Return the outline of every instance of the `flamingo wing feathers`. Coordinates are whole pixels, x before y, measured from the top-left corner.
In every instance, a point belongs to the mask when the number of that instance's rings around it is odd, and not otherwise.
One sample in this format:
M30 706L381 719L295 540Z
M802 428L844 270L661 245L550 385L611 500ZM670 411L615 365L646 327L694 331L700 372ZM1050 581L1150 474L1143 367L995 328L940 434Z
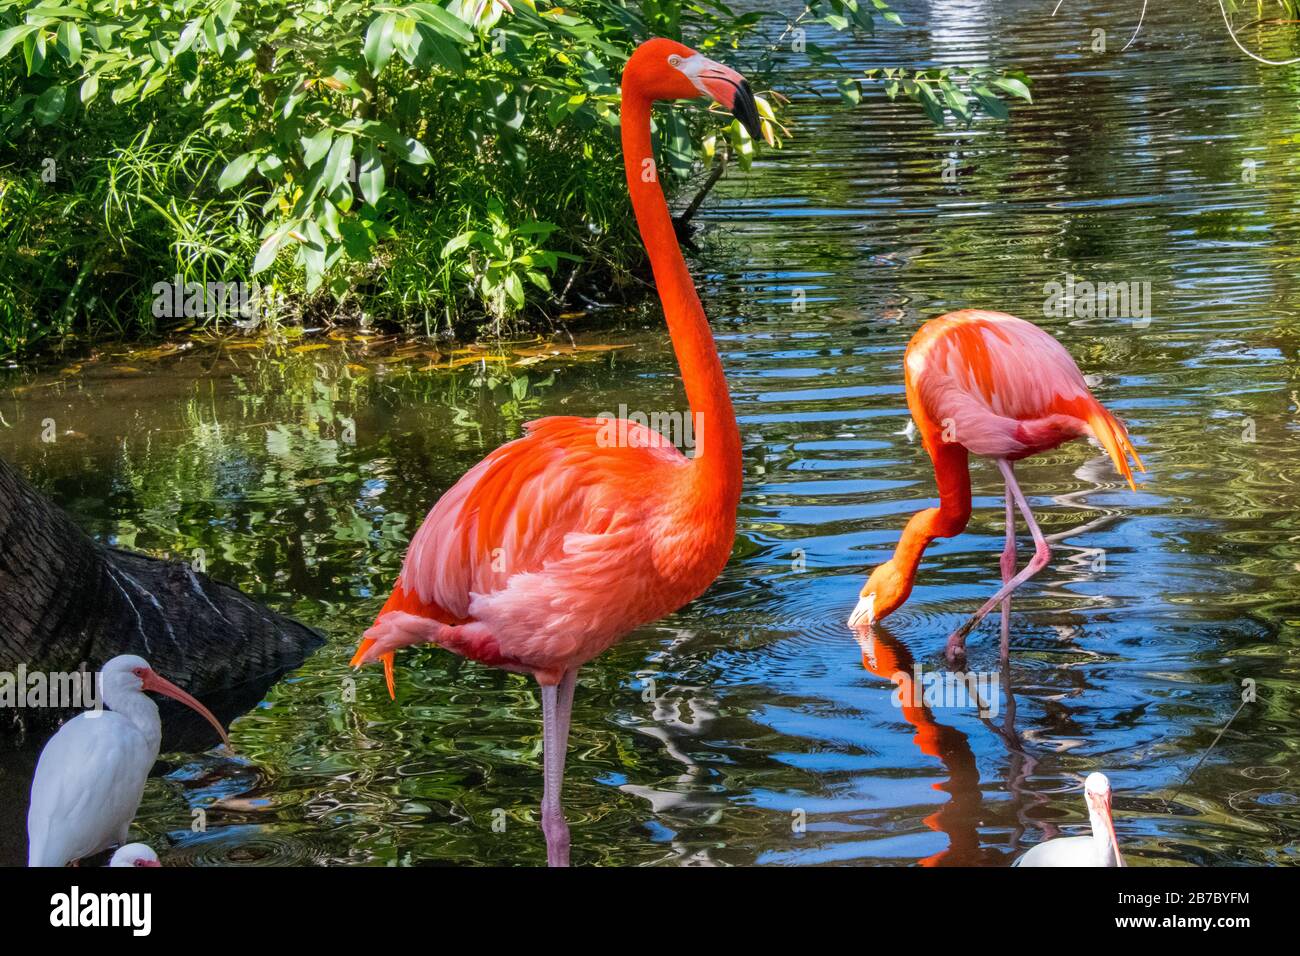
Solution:
M626 422L623 440L615 439L609 420L553 417L526 424L526 436L496 449L462 477L433 507L411 543L400 577L402 587L417 594L423 603L442 609L455 623L466 619L472 595L498 592L513 575L540 571L549 563L566 558L572 547L571 535L608 535L618 523L643 509L659 473L686 465L687 459L658 433Z
M1128 455L1140 470L1145 470L1122 423L1096 401L1071 356L1055 338L1034 324L1004 313L968 310L947 314L924 325L910 342L905 360L909 399L922 430L959 443L975 454L1016 459L1051 448L1080 435L1091 434L1106 448L1119 472L1132 484Z
M395 588L380 614L403 611L454 626L472 623L475 600L531 602L537 614L520 613L518 619L542 629L539 621L556 615L555 600L575 605L587 600L610 601L606 577L628 565L629 550L651 551L656 540L657 519L672 521L659 505L668 500L674 482L689 475L687 458L659 433L629 420L550 417L525 424L526 435L493 451L469 471L438 500L412 540ZM451 649L498 664L505 653L497 634L491 641ZM548 569L572 583L587 581L587 589L547 595ZM393 654L382 655L390 695L394 694ZM592 620L605 617L612 623L637 611L629 605L621 614L589 615ZM373 641L364 637L352 661L355 666Z

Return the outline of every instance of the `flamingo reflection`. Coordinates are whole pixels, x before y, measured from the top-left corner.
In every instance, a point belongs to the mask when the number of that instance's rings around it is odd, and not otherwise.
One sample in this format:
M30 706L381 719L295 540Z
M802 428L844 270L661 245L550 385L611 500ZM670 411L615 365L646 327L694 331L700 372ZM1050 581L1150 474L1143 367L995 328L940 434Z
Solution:
M909 648L883 625L877 623L873 626L858 627L855 632L862 651L862 664L866 670L895 684L895 697L904 720L916 729L912 740L923 755L939 759L949 775L946 781L934 784L933 788L949 794L951 799L922 821L930 830L947 834L950 841L948 848L919 861L920 866L969 865L981 855L978 831L979 810L982 798L976 759L965 733L936 720L930 708L924 704L924 693L914 680L915 660Z

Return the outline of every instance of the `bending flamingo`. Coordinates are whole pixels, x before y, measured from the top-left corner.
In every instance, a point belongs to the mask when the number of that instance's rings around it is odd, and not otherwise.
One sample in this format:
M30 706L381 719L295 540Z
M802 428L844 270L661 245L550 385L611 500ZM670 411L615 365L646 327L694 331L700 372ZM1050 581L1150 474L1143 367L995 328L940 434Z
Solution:
M430 642L482 663L534 676L540 686L543 712L544 780L541 814L550 865L568 865L569 833L561 808L561 788L576 675L580 667L631 631L692 601L717 577L731 554L742 478L740 437L721 364L708 323L679 247L655 169L651 138L652 102L708 96L733 112L756 139L760 132L754 97L742 76L676 42L654 38L640 45L627 62L622 81L621 132L626 177L637 224L646 247L697 431L696 453L690 460L654 431L627 421L552 417L526 424L526 435L492 452L440 498L412 541L394 591L361 641L353 665L383 659L391 695L393 652L400 647Z
M1003 586L948 638L946 652L950 662L963 656L966 636L995 606L1002 605L1002 654L1007 650L1010 594L1045 566L1051 552L1015 479L1012 462L1090 434L1106 449L1119 473L1135 488L1127 455L1141 471L1146 471L1122 423L1092 396L1077 366L1058 340L1031 323L1004 313L965 310L944 315L924 324L911 339L904 358L907 401L926 450L934 464L941 506L920 511L909 520L892 558L874 569L848 622L850 627L883 619L908 600L923 551L935 538L956 536L966 527L971 511L968 455L974 454L995 459L1006 484L1006 542L1001 561ZM1015 535L1013 502L1023 515L1035 543L1035 556L1015 575Z
M1126 867L1120 852L1111 809L1111 789L1107 777L1099 772L1093 772L1086 778L1084 792L1090 819L1091 835L1085 836L1056 838L1036 845L1012 863L1013 867Z

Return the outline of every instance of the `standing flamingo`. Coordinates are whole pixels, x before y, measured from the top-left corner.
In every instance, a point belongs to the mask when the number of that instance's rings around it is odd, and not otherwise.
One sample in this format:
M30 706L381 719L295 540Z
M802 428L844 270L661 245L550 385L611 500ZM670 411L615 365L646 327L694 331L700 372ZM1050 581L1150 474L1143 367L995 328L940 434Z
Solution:
M63 725L42 750L33 779L28 817L29 866L63 866L125 840L160 748L161 725L157 706L144 692L153 690L186 704L207 719L228 746L227 734L213 715L193 697L153 671L145 660L135 655L121 655L108 661L101 670L101 697L107 711L85 711Z
M696 454L689 460L656 432L630 421L552 417L525 424L525 436L491 452L439 499L412 540L395 588L353 657L353 666L383 659L390 696L393 692L393 651L404 646L430 642L482 663L533 676L540 686L543 714L544 779L541 815L549 865L568 865L569 832L562 813L561 788L577 669L633 630L692 601L717 577L731 554L742 478L740 437L721 364L708 323L679 247L656 172L651 139L652 102L708 96L733 112L756 139L760 134L756 103L742 76L674 41L653 38L640 45L627 62L622 79L621 132L626 178L640 234L645 243L697 432Z
M963 309L926 322L909 341L904 360L907 401L926 450L934 464L941 507L924 509L911 517L891 559L874 569L848 622L850 627L883 619L908 600L923 551L937 537L954 537L964 529L972 512L968 458L971 453L995 459L1006 484L1005 547L1001 559L1002 587L947 639L946 653L950 662L964 656L966 635L996 606L1002 606L1002 654L1008 649L1010 594L1046 565L1051 551L1014 477L1012 462L1051 449L1078 437L1091 435L1107 450L1117 470L1134 486L1128 454L1140 471L1146 471L1122 424L1093 397L1072 358L1055 338L1031 323L1004 313ZM1036 546L1034 557L1014 576L1016 554L1013 501L1025 518Z
M1055 838L1036 845L1011 864L1017 867L1122 867L1126 866L1120 853L1111 810L1111 789L1107 777L1099 772L1093 772L1086 778L1084 791L1090 819L1091 836Z

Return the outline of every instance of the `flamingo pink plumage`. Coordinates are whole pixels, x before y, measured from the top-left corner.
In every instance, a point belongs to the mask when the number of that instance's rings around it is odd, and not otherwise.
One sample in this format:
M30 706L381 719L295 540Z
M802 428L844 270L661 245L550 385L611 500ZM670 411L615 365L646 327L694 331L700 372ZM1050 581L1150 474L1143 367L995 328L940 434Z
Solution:
M629 632L692 601L716 578L731 554L742 478L740 438L721 363L705 315L680 250L654 165L650 121L653 100L709 96L733 111L756 137L759 123L752 94L742 76L672 40L652 39L639 46L625 66L622 88L621 133L627 181L637 222L649 256L696 428L696 455L689 459L657 433L631 422L564 417L547 418L525 425L526 436L498 448L463 476L434 506L411 544L395 588L352 660L355 665L382 659L392 694L392 652L401 647L428 641L485 664L532 675L542 688L544 747L543 826L551 865L567 865L570 842L559 799L577 669Z
M909 343L904 360L907 401L926 450L934 464L941 506L920 511L909 520L892 558L874 569L849 620L850 626L882 619L903 604L910 594L922 554L932 539L959 535L969 520L971 509L968 455L973 454L995 459L1006 482L1006 543L1002 557L1003 587L948 638L947 653L950 661L964 654L965 637L998 603L1002 605L1003 654L1007 647L1010 594L1045 565L1051 552L1014 477L1012 462L1090 434L1107 450L1117 470L1134 487L1128 455L1140 471L1146 471L1122 423L1094 398L1073 359L1054 337L1031 323L1004 313L967 309L943 315L922 325ZM1036 545L1035 556L1015 575L1014 506L1022 512Z

